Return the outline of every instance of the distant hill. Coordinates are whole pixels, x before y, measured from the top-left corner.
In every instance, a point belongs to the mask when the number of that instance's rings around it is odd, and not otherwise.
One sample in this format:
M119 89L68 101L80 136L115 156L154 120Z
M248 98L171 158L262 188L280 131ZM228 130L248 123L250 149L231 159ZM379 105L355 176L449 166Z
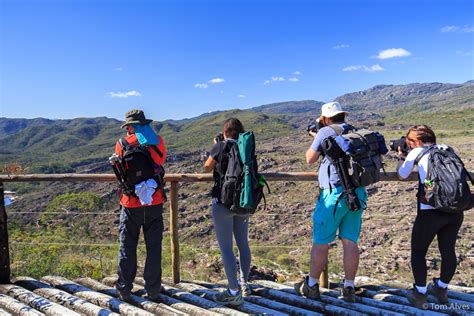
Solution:
M252 111L257 112L261 112L269 114L295 114L300 113L315 112L319 111L324 102L317 101L311 100L306 100L302 101L292 101L275 103L263 105L249 109Z
M353 110L361 110L363 109L372 111L391 110L395 109L399 110L412 108L418 110L427 110L432 111L453 109L458 110L470 108L474 107L474 85L473 81L469 81L463 84L423 83L417 83L405 85L379 85L367 90L346 94L335 99Z

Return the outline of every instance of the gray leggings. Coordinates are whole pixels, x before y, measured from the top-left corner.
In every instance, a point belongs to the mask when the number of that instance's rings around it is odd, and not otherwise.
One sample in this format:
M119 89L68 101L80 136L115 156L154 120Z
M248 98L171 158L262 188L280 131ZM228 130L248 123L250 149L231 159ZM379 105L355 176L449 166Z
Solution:
M220 203L213 202L212 207L212 213L216 235L220 248L226 275L228 280L229 288L234 289L238 289L239 287L237 276L237 263L233 248L233 236L234 236L237 246L239 254L240 268L240 278L241 282L247 282L250 270L251 254L248 242L248 232L249 216L240 216L233 213Z

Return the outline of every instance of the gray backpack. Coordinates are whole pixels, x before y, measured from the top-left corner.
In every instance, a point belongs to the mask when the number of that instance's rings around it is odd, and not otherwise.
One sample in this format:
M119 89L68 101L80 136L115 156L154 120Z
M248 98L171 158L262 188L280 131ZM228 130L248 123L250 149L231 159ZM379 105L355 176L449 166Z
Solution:
M351 179L353 187L366 186L380 181L380 172L383 168L382 156L388 152L383 135L377 132L371 131L367 129L356 129L352 127L345 129L338 125L329 125L339 136L335 137L336 142L349 158L348 169L348 173Z
M472 208L473 196L470 191L468 181L469 179L474 186L474 182L461 160L450 147L444 149L432 146L420 152L414 163L418 164L421 159L424 155L429 153L427 175L423 184L419 182L419 185L417 197L421 203L431 205L437 210L449 213L459 213Z

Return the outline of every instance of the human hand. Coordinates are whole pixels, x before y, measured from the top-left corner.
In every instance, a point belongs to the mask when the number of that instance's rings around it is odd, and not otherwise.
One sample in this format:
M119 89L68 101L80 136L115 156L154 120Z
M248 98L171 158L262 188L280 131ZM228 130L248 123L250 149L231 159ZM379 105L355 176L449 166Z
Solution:
M398 148L397 153L399 157L401 157L406 158L407 154L406 152L403 152L401 146L398 146Z

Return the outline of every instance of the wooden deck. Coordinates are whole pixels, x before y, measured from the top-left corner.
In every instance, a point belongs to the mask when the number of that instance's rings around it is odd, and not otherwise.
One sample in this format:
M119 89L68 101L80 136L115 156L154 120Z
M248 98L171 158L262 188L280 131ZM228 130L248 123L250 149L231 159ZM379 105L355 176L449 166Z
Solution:
M429 297L428 310L423 311L410 306L404 295L409 285L401 284L383 284L376 280L360 276L356 282L359 287L357 292L358 298L357 303L347 303L339 299L338 284L331 283L331 289L322 289L321 301L312 300L296 295L291 284L287 285L269 281L259 280L252 282L252 295L245 298L245 303L240 306L230 308L215 303L211 299L213 293L224 289L224 285L201 282L181 282L175 285L165 282L163 292L158 300L154 302L144 299L143 279L137 277L131 300L126 303L118 299L118 294L113 285L115 278L109 277L99 282L89 278L80 278L73 281L58 276L46 276L39 280L23 277L14 279L14 283L0 286L0 315L170 315L375 315L474 315L474 288L452 286L449 292L450 304L446 306L436 304L433 297Z

